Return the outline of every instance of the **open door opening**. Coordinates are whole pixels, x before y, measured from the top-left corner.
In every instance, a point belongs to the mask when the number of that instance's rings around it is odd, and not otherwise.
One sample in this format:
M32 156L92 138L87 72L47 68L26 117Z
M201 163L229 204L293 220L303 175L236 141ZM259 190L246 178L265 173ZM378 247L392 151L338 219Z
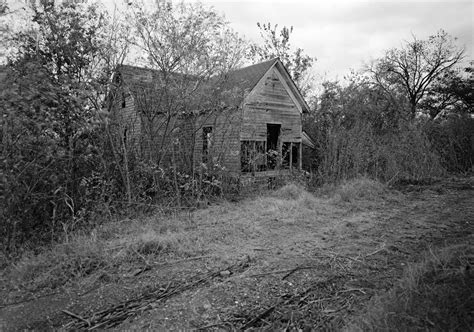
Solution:
M267 143L266 147L267 151L266 150L267 156L267 168L271 170L276 168L278 164L279 156L279 141L281 128L281 124L267 124Z

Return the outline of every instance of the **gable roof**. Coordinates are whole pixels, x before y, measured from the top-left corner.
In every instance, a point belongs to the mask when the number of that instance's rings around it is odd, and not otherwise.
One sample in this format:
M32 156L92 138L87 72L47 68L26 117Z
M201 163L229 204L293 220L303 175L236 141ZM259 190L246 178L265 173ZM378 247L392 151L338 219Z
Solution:
M279 58L273 58L273 59L249 66L232 71L227 74L227 83L229 86L236 87L241 90L249 92L253 90L258 83L272 67L277 67L282 75L288 87L297 100L297 101L301 106L301 110L305 113L309 111L309 107L307 104L298 88L292 79L288 71Z
M238 69L229 72L226 76L228 83L229 84L242 90L243 91L247 90L249 93L255 87L260 80L268 71L278 60L278 57L273 59L256 64Z
M278 57L269 60L234 70L231 71L224 75L224 85L231 88L235 88L239 91L246 92L251 92L270 69L274 67L278 68L292 94L294 95L301 107L302 112L309 112L309 107L291 77L288 71ZM142 86L152 83L158 76L158 71L153 69L146 68L127 65L120 65L117 69L122 74L125 81L132 82L129 86L132 90L144 88ZM187 78L193 81L193 76L188 74ZM173 73L173 75L179 76L183 74ZM215 82L219 81L219 77L215 77ZM198 81L197 76L194 80ZM214 80L211 78L211 82Z

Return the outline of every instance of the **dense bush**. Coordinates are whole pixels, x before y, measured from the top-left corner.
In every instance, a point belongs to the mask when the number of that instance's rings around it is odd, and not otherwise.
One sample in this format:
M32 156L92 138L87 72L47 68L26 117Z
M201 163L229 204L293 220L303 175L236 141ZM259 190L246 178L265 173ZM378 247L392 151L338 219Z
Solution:
M440 118L434 119L423 116L413 118L408 102L402 91L395 84L390 90L364 76L355 75L345 87L336 82L323 83L324 91L315 110L305 117L304 127L316 141L316 147L304 161L307 168L318 174L316 183L327 182L335 182L360 176L369 176L390 183L403 179L416 180L440 176L446 172L465 172L472 169L474 150L474 121L469 115L469 108L447 112L448 118Z
M321 160L318 170L321 177L330 182L335 182L356 177L361 175L368 176L391 182L400 179L417 179L433 177L443 174L443 170L438 156L433 150L429 141L420 129L413 125L407 125L396 130L382 134L378 134L372 129L371 124L362 120L350 128L338 127L331 128L327 133L324 149L320 150Z
M425 124L425 131L433 147L441 157L441 163L449 172L465 172L473 170L474 162L474 119L468 115L463 116L454 116L445 120L439 121L431 121Z

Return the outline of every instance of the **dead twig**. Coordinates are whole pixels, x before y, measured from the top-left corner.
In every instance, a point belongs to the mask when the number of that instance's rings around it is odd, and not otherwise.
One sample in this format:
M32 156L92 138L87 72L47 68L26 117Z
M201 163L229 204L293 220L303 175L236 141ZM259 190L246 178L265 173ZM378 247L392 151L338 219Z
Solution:
M366 292L361 289L357 288L351 288L353 289L348 289L337 292L339 293L350 292L354 291L358 291L364 294L365 296Z
M332 283L335 279L342 277L339 275L334 275L324 280L318 281L302 292L293 296L289 298L281 298L273 305L266 309L246 323L239 329L244 330L252 327L256 327L257 323L261 321L265 321L264 319L268 316L273 312L274 312L277 307L282 306L289 305L295 303L299 304L305 301L314 289L322 285L328 284Z
M67 310L61 310L63 313L84 322L89 326L90 326L90 322L84 318L79 315L78 315Z
M204 256L199 256L182 259L172 261L162 262L161 263L155 262L154 261L153 266L158 266L171 265L183 262L196 260L208 258L213 257L212 255L202 255Z
M223 269L209 272L203 275L198 275L192 278L187 282L179 282L177 281L168 283L166 287L161 287L155 291L147 293L134 299L129 300L107 309L94 313L87 319L85 319L78 315L67 312L67 314L80 320L80 322L71 322L62 327L66 329L82 329L86 328L90 330L101 328L102 329L111 328L117 326L127 319L137 315L156 306L158 302L166 300L175 295L179 294L210 282L215 278L220 277L222 271L228 271L232 273L240 272L249 267L250 259L248 256L246 259Z
M386 249L386 246L385 241L380 248L364 256L366 257L374 255Z
M277 306L283 303L283 301L281 301L268 308L244 325L244 326L240 329L245 330L251 327L252 327L257 323L262 320L270 314L275 310Z
M285 279L293 273L299 270L308 269L312 269L320 267L318 266L299 266L291 269L287 269L271 271L247 276L248 277L260 277L275 274L288 273L281 279L283 280Z
M318 266L300 266L296 267L290 271L284 276L283 275L282 280L284 280L297 271L307 269L312 269L320 267Z

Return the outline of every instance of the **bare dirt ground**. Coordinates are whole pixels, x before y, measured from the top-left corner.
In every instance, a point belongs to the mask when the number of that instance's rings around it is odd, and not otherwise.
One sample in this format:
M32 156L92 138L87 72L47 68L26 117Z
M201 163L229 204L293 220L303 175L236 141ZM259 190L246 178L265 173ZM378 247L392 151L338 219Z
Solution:
M55 290L30 292L3 287L0 305L0 330L107 327L123 330L172 330L319 329L342 329L363 311L370 299L389 290L401 276L407 265L420 259L420 255L427 250L456 243L473 243L474 199L474 177L448 179L425 185L404 185L395 190L381 192L377 197L333 198L317 198L305 192L282 192L236 203L224 203L191 213L181 229L169 230L165 233L176 239L177 247L187 252L185 256L165 255L163 259L151 261L149 256L111 271L101 270L84 279L72 282Z

